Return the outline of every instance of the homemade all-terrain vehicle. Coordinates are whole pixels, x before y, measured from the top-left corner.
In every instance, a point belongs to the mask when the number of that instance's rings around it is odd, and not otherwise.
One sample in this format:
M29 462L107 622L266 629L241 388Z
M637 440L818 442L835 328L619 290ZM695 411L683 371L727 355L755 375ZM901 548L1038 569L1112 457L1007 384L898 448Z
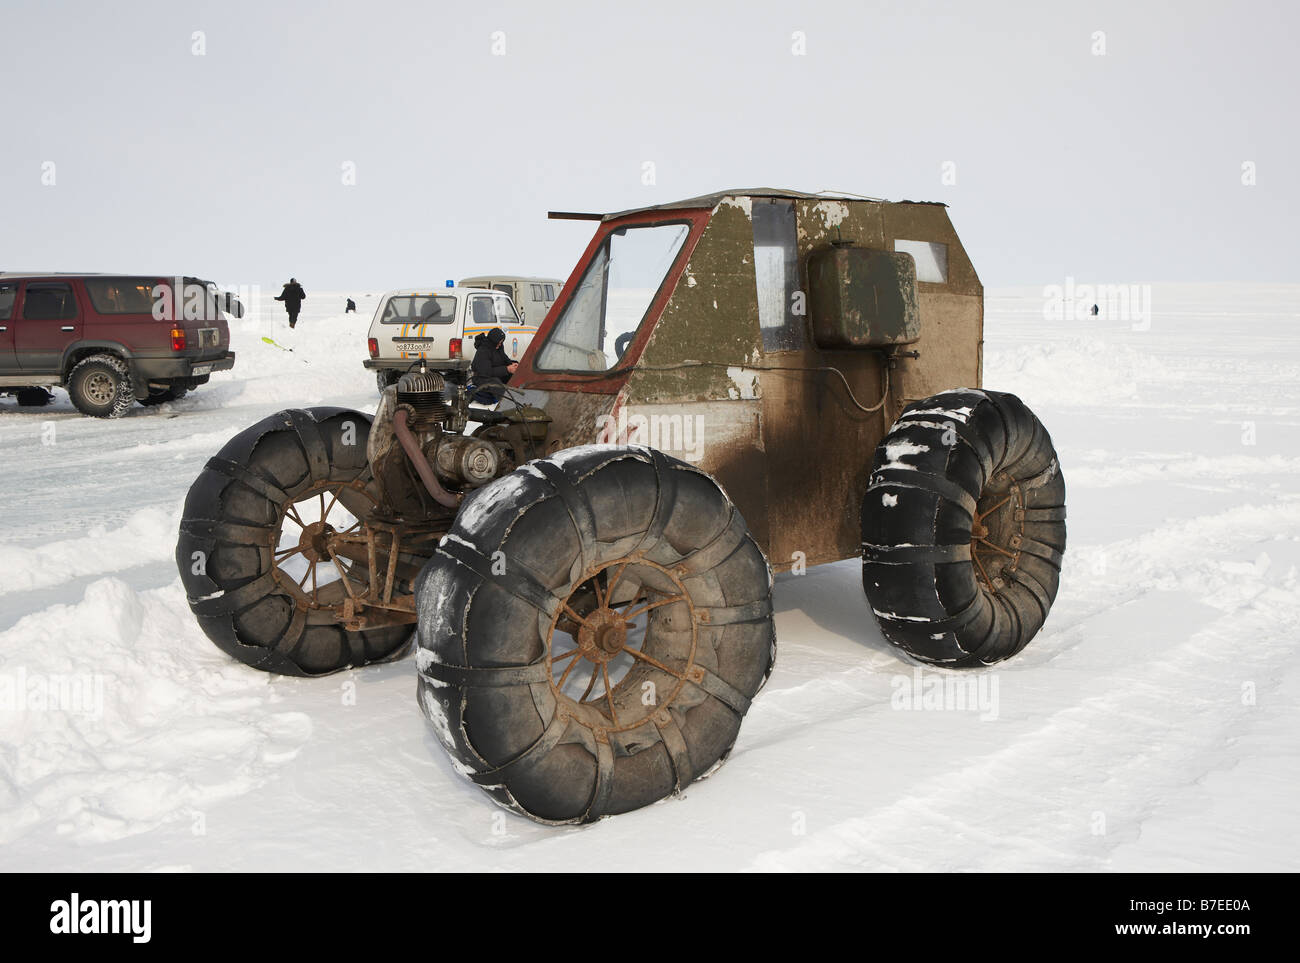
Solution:
M501 804L546 823L584 822L646 806L711 773L731 752L743 717L774 666L772 572L861 556L865 594L884 637L914 659L946 667L984 666L1017 653L1041 628L1056 595L1065 535L1064 483L1048 432L1018 398L981 389L983 289L942 205L760 190L738 190L617 214L589 216L599 227L495 410L471 417L462 388L417 365L383 393L375 416L331 407L284 411L238 434L209 462L188 495L176 554L191 606L210 639L241 662L279 674L316 675L402 656L415 630L419 704L458 769ZM863 637L876 632L863 608Z

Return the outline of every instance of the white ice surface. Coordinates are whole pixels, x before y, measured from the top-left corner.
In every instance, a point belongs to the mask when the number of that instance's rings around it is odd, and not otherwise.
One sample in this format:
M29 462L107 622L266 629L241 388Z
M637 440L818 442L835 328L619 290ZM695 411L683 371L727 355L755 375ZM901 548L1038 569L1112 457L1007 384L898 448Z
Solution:
M1293 797L1300 784L1300 651L1300 286L1155 285L1149 331L1118 320L1044 321L1040 290L989 293L984 385L1020 394L1053 432L1069 491L1069 540L1061 592L1045 629L1018 658L996 667L997 718L966 710L895 708L915 669L880 638L851 560L776 580L777 665L723 770L675 800L583 829L552 830L505 814L456 772L416 704L414 659L313 681L272 677L231 662L206 640L186 606L172 559L179 506L202 464L235 432L282 407L331 404L374 410L374 379L360 366L373 299L356 294L358 314L341 315L342 297L312 293L297 331L289 332L280 313L259 324L233 323L238 365L182 401L108 422L79 417L61 391L51 409L21 409L0 398L0 450L8 470L0 502L0 696L19 679L57 700L59 684L85 679L96 696L87 708L0 707L0 867L43 870L398 869L869 869L1300 870ZM260 342L268 332L293 353Z

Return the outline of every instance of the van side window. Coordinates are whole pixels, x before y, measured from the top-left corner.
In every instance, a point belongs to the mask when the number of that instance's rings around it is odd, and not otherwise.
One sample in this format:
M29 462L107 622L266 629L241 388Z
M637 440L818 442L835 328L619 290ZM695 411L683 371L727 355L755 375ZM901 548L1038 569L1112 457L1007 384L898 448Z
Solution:
M541 284L530 284L532 300L537 301L543 300L543 290Z
M16 299L17 284L12 282L7 283L0 283L0 320L9 320L12 316L13 307Z
M65 283L36 283L28 282L26 289L23 313L23 318L27 320L68 320L77 318L77 306L71 286Z
M805 345L803 318L793 314L794 295L799 286L796 224L793 200L753 198L752 215L755 272L759 320L764 351L797 350Z
M492 305L493 298L487 297L476 297L471 300L471 323L475 325L492 325L495 320Z
M549 302L555 300L555 290L554 285L550 284L544 285L545 295L545 300Z

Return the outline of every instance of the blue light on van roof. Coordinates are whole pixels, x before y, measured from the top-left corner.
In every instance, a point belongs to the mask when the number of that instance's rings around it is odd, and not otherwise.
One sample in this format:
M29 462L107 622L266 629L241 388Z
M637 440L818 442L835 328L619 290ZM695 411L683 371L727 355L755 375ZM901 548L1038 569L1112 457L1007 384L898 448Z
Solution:
M454 281L450 279L447 279L444 285L448 288L454 287Z

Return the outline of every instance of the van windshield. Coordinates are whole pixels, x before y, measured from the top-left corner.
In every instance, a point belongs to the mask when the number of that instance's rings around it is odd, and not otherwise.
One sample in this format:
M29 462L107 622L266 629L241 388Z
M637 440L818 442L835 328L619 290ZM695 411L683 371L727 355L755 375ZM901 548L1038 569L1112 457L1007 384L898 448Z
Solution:
M538 370L561 371L605 371L617 365L644 319L653 300L676 259L690 231L689 223L673 223L623 227L611 231L594 255L537 356L535 366Z
M455 319L456 301L455 296L413 295L391 296L386 303L380 317L381 323L410 324L451 323Z

